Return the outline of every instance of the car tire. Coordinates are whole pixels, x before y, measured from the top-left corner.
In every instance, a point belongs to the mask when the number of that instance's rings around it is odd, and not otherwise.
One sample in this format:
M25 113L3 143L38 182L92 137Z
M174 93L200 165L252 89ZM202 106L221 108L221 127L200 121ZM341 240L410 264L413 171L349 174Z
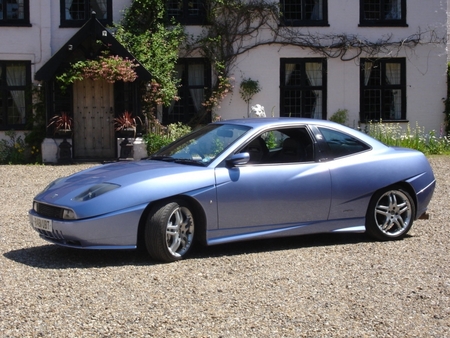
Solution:
M402 239L408 232L411 229L415 215L415 204L409 193L397 185L392 187L378 191L372 198L367 211L366 220L366 232L372 237L379 240L395 240Z
M181 200L175 200L175 201L163 203L156 205L147 220L145 230L145 243L148 252L153 259L164 262L171 262L182 259L188 253L192 246L194 238L194 220L193 215L187 203Z

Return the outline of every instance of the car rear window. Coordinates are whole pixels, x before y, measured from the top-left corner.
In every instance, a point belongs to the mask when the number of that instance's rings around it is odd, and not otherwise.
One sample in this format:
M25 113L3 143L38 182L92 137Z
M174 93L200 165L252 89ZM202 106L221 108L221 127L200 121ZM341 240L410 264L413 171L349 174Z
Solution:
M354 137L336 130L320 127L319 129L323 136L328 146L330 152L329 156L333 158L337 158L346 156L354 154L368 150L370 147L366 144L359 140Z

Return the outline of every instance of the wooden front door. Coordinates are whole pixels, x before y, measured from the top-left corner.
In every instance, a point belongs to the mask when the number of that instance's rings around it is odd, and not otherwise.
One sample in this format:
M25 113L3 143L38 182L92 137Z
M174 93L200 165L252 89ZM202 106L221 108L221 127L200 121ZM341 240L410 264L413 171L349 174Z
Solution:
M104 80L91 80L87 79L82 81L76 81L73 86L74 128L74 143L73 150L75 158L97 159L110 159L115 158L116 151L114 127L114 107L113 84L109 83Z

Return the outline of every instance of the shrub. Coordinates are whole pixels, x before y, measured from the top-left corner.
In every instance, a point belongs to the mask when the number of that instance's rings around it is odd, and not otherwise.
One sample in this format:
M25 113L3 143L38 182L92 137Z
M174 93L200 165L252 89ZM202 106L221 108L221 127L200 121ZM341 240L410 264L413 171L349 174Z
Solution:
M158 151L158 150L172 142L171 141L170 138L165 134L152 133L148 133L143 136L143 139L146 144L147 153L149 156L152 155Z
M171 124L167 128L162 128L160 132L151 132L143 136L143 139L146 144L147 153L149 156L155 153L163 147L169 144L179 138L191 132L191 128L189 126L185 125L179 122Z
M25 163L26 159L25 152L25 143L21 136L16 137L16 132L13 130L7 131L4 133L9 137L9 141L4 139L0 140L0 164L21 164Z
M345 125L348 119L348 110L346 109L340 109L334 113L329 119L329 120L340 124Z
M408 123L406 130L398 123L371 123L365 128L367 128L366 132L371 136L389 146L395 146L409 148L418 150L427 155L450 154L450 142L449 138L441 133L441 136L436 136L436 132L433 130L426 134L424 128L417 126L412 129Z

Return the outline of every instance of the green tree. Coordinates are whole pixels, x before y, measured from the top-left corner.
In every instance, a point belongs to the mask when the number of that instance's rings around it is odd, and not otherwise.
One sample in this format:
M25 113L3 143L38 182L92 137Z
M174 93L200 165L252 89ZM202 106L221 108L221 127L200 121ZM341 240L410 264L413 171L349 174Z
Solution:
M154 108L156 104L162 104L168 106L177 95L178 80L175 75L175 66L178 59L180 47L185 39L183 28L178 24L174 24L166 27L165 22L165 1L161 0L134 0L130 7L125 10L123 18L117 26L116 38L124 45L142 65L151 72L153 79L152 89L157 90L149 90L146 101Z

